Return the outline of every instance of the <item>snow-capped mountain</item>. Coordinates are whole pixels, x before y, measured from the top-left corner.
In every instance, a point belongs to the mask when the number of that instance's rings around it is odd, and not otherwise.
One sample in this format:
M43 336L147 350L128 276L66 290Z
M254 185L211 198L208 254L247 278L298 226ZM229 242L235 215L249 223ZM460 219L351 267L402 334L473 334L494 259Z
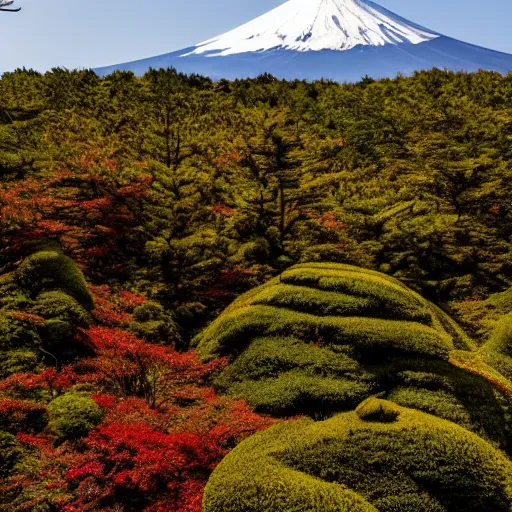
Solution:
M512 55L482 48L447 37L413 23L368 0L289 0L273 10L235 29L186 49L156 57L98 69L98 73L104 75L116 70L131 70L140 75L150 68L174 67L180 71L230 79L252 77L268 72L280 78L295 79L331 79L339 81L355 81L366 75L376 78L392 77L399 73L408 74L416 70L435 67L469 71L488 69L505 73L512 70Z
M360 45L365 46L381 46L387 44L397 44L407 42L416 44L431 40L437 37L435 33L409 23L370 3L357 0L290 0L271 11L242 26L224 34L199 44L191 54L205 54L214 51L218 56L223 56L248 52L258 52L278 49L295 51L348 50Z

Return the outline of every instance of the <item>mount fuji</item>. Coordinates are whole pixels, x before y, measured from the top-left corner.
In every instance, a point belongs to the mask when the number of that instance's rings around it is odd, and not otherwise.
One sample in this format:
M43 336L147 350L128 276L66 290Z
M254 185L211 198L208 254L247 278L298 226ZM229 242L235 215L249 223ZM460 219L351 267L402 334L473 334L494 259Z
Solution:
M368 0L289 0L273 10L235 29L191 47L159 56L97 69L101 76L117 70L130 70L140 76L149 69L173 67L181 72L201 74L216 79L230 79L255 77L266 72L279 78L312 80L324 78L342 82L356 81L365 75L375 78L394 77L399 73L406 74L435 67L457 71L493 70L505 74L512 70L512 55L476 46L456 40L415 24Z

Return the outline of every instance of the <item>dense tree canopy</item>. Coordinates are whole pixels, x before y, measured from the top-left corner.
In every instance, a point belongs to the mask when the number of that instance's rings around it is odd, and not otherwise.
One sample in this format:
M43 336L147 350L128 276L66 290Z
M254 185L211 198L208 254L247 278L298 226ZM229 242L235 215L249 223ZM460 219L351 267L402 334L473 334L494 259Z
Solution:
M190 326L202 323L241 291L295 262L315 260L337 261L361 265L398 277L430 298L443 302L488 294L505 288L511 281L512 190L510 185L512 78L486 71L471 75L435 70L392 80L365 80L358 84L284 82L267 75L251 80L212 82L205 77L182 75L173 70L152 70L140 79L128 72L117 72L100 80L92 71L54 70L43 75L27 69L5 74L0 81L0 211L1 234L0 267L7 272L20 256L51 240L79 261L90 278L122 283L172 307L187 339Z
M468 74L434 70L377 82L367 78L356 84L285 82L266 74L251 80L219 81L169 70L152 70L140 78L123 71L100 78L92 70L38 72L22 69L0 77L0 508L21 511L199 511L206 480L225 455L244 438L277 422L282 425L248 442L222 464L211 484L204 510L222 510L227 501L245 511L258 487L251 487L235 504L232 485L269 465L280 475L300 474L298 492L282 495L285 505L316 485L369 509L398 510L407 500L415 478L396 481L394 467L406 471L411 424L418 425L438 461L454 448L468 447L462 475L438 492L439 476L428 472L431 459L420 454L410 463L432 491L411 491L422 510L452 511L466 506L463 485L482 495L471 510L505 510L512 501L508 480L511 433L512 359L510 326L512 278L512 77L490 72ZM341 460L347 453L360 487L346 497L344 475L331 475L323 460ZM262 438L270 449L281 431L304 437L303 450L295 452L279 441L279 456L252 450ZM302 413L318 420L355 407L361 400L384 391L387 397L323 422L288 425L281 417ZM342 432L328 433L338 422L359 432L356 445ZM488 470L481 481L468 460L478 453ZM374 479L375 460L387 451L397 453ZM216 316L239 295L240 299L215 321ZM405 494L389 492L407 482ZM389 450L388 438L405 452ZM312 440L326 446L324 452L309 444ZM450 455L447 470L458 474ZM226 476L239 463L244 471ZM302 454L315 465L302 465Z

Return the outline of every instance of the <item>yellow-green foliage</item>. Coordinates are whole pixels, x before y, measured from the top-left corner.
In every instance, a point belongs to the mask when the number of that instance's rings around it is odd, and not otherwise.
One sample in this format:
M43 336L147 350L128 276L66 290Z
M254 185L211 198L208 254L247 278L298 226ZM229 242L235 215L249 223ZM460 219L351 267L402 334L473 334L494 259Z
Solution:
M475 337L484 343L489 341L493 333L504 316L512 312L512 287L503 292L490 295L486 300L458 302L455 307L462 319L474 332Z
M32 350L14 350L0 351L0 380L16 373L22 373L35 371L40 364L40 358L38 357L38 353Z
M74 392L70 392L55 399L49 404L48 409L50 417L49 427L53 434L57 435L60 441L68 439L75 439L84 436L101 421L103 415L102 411L94 401L90 397L85 394Z
M340 264L324 264L318 263L297 265L286 271L278 278L241 296L197 338L198 349L204 358L210 358L222 353L230 354L240 352L250 336L263 334L280 335L303 329L314 338L317 331L338 343L366 345L396 343L395 348L402 348L407 351L418 351L444 358L450 348L468 348L472 343L450 318L433 305L395 279L376 272ZM406 346L399 347L401 337Z
M0 310L0 378L4 378L15 373L29 371L35 368L38 363L41 344L41 340L36 325L28 321L21 320L15 316L14 312L5 310Z
M484 356L486 362L502 374L509 380L512 381L512 312L502 317L497 323L491 335L489 340L482 349Z
M417 361L444 362L456 347L472 347L471 343L461 329L443 312L398 281L379 273L346 265L317 263L298 265L284 272L281 276L241 296L196 339L199 353L206 359L222 355L232 355L232 362L216 381L216 386L222 391L246 400L259 411L281 416L303 413L319 418L350 409L373 393L404 385L395 375ZM456 416L457 400L444 403L440 394L438 408L451 418ZM476 431L489 430L478 421L463 423ZM434 374L441 369L431 365L425 372ZM395 368L393 361L405 361L405 367ZM423 400L417 400L418 408L423 408ZM448 386L447 393L454 393L454 388ZM483 405L478 400L470 407ZM495 405L495 398L489 403Z
M387 401L381 400L375 397L370 397L361 403L356 409L356 414L361 420L375 422L392 422L396 421L400 413L399 408L392 403Z
M509 512L512 505L512 463L498 450L474 434L450 422L373 398L360 405L357 412L343 413L321 423L307 419L279 424L242 442L224 459L211 476L205 491L202 512L335 512L498 512Z
M178 339L178 328L176 324L169 313L165 311L164 307L160 304L155 302L148 301L135 308L133 313L134 321L130 325L130 329L138 336L145 339L150 342L158 343L167 342Z
M512 312L500 318L489 340L489 341L486 345L486 349L511 357L512 357Z
M19 266L14 273L14 280L21 288L29 292L33 298L43 291L60 290L65 292L73 297L87 310L91 310L94 306L92 297L87 287L83 274L74 261L58 251L39 251L26 258Z
M15 436L0 429L0 478L4 478L7 477L14 467L22 458L24 454L23 448L17 440Z
M24 347L32 349L37 348L40 344L40 339L36 327L33 323L17 318L13 311L0 310L0 350L18 349Z
M40 328L41 336L46 347L50 347L52 351L57 343L72 344L72 340L77 328L83 328L88 326L89 316L87 312L78 301L63 291L58 290L56 291L44 292L38 295L32 308L31 312L40 316L46 320Z

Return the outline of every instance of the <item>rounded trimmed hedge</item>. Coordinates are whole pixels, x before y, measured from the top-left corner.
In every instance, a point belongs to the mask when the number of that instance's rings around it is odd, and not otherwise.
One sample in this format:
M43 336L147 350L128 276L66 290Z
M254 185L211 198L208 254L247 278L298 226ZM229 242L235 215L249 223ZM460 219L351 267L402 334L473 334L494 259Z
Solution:
M78 301L88 312L94 308L94 301L87 287L83 274L74 261L59 251L50 250L37 252L28 257L19 265L14 274L14 280L21 288L29 292L33 298L43 291L59 290L64 291Z
M473 348L472 342L464 333L445 313L397 280L377 272L342 264L317 263L296 265L287 270L279 277L241 296L195 340L200 355L206 359L224 355L236 355L243 351L252 338L260 336L287 336L295 334L309 342L324 342L339 345L348 344L365 353L380 348L422 354L427 356L446 359L449 351L454 348L463 349Z
M501 317L491 334L490 338L483 348L485 359L487 363L502 374L512 382L512 312Z
M280 416L306 414L322 420L335 413L350 410L370 395L385 392L387 397L398 404L428 412L457 423L506 448L508 443L506 414L499 394L486 379L454 367L446 360L453 351L473 350L473 344L463 331L441 310L398 281L376 272L341 264L315 264L296 265L275 279L242 295L194 340L203 359L226 355L231 357L231 363L214 382L218 390L247 401L259 412Z
M469 431L452 423L424 413L400 407L392 403L373 398L360 406L356 412L343 413L321 423L306 419L279 424L244 441L229 454L214 471L206 487L203 503L203 512L300 512L370 512L509 512L512 506L512 464L499 450Z
M31 312L40 316L46 320L40 327L41 338L46 347L53 352L61 346L61 349L66 347L68 351L73 349L69 346L73 345L73 340L78 328L84 328L88 326L89 320L89 315L79 302L65 292L58 290L45 292L38 295L32 308Z
M100 407L88 396L84 394L76 392L70 392L55 399L48 405L48 409L50 417L49 426L51 432L57 436L60 441L76 439L87 435L89 431L97 426L102 419L103 413Z

